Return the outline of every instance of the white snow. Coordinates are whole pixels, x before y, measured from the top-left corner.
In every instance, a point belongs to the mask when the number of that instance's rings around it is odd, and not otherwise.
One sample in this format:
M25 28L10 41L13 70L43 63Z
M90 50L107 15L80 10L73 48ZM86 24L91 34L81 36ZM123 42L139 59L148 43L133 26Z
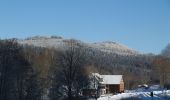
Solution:
M102 84L120 84L122 80L122 75L101 75L98 73L93 73L91 74L95 77L97 77L101 79L100 82Z
M106 95L97 99L98 100L120 100L124 98L126 98L138 96L138 94L134 93L120 93L122 94L112 95L107 95L109 96Z
M101 75L101 76L103 80L102 84L120 84L120 83L122 79L122 75Z
M152 86L148 89L143 89L139 88L141 89L131 90L126 90L125 93L118 94L114 95L104 95L97 99L100 100L119 100L127 98L136 97L140 99L141 100L170 100L170 90L165 90L161 89L159 85L154 85ZM152 98L150 94L152 90L153 92L153 96ZM167 96L169 97L165 99L165 96Z
M151 98L150 92L141 92L127 93L123 93L115 95L104 95L97 99L98 100L119 100L127 98L136 97L141 99L139 100L151 100L153 98L153 99L154 100L168 100L170 99L165 99L161 96L165 96L163 95L167 94L165 95L170 96L170 90L165 90L167 91L162 92L164 91L154 91L154 93L153 97L152 97Z

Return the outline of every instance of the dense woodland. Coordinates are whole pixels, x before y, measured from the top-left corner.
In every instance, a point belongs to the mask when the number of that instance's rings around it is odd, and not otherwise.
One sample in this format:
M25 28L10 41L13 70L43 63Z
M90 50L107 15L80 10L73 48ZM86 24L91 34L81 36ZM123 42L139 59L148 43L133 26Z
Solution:
M169 84L170 79L170 61L168 57L163 56L159 55L160 56L141 54L128 56L111 53L102 52L102 51L84 47L73 40L69 41L67 45L62 49L50 48L36 47L28 45L19 45L15 39L9 40L1 40L0 43L0 100L61 100L65 99L74 100L78 100L83 98L81 94L83 89L89 88L89 81L90 83L89 75L93 72L97 72L101 74L122 74L125 82L125 89L131 89L135 88L140 84L149 84L147 85L155 84L159 84L163 87Z

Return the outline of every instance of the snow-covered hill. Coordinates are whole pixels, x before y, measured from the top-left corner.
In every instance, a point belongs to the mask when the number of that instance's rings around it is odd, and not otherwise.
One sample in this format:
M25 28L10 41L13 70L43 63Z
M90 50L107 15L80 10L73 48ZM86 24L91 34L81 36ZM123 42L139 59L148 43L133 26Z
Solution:
M94 48L98 49L105 52L112 52L118 54L129 55L133 55L138 54L136 51L131 49L124 45L120 44L116 42L108 41L104 42L96 43L94 43L88 45Z
M128 47L118 43L110 41L105 42L93 43L85 43L81 41L77 40L69 39L64 39L61 37L54 36L48 37L36 36L34 37L28 38L23 40L19 40L17 41L21 44L24 44L36 46L40 47L57 48L61 48L67 45L70 41L74 41L75 43L85 47L90 48L95 50L99 50L105 52L113 53L121 55L134 55L139 54L136 51L129 48Z

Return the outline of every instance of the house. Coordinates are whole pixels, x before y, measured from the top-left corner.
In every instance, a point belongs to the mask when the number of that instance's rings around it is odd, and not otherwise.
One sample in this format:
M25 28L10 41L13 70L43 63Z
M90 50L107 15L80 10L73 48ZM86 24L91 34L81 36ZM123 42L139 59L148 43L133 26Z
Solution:
M102 95L103 94L112 94L117 93L124 92L124 83L122 75L100 75L101 81L100 79L99 85L100 83L99 87Z
M82 95L89 96L96 96L94 97L98 96L97 97L101 95L108 94L112 94L124 92L124 86L123 75L101 75L98 73L92 73L91 77L90 75L91 80L91 84L89 88L89 89L84 90L84 94Z

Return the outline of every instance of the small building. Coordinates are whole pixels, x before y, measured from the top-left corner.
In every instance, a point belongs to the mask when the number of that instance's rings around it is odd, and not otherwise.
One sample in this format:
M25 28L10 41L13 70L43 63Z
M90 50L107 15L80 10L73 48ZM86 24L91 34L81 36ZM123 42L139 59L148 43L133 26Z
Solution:
M112 94L117 93L124 92L124 83L122 75L100 75L101 79L101 81L99 82L101 86L101 91L103 89L105 92L105 94ZM103 94L102 92L101 94Z
M85 89L83 93L84 96L90 96L95 97L93 96L98 97L101 95L108 94L112 94L124 92L124 85L123 76L121 75L101 75L97 73L92 73L91 77L90 75L91 79L91 84L89 88L90 89Z

